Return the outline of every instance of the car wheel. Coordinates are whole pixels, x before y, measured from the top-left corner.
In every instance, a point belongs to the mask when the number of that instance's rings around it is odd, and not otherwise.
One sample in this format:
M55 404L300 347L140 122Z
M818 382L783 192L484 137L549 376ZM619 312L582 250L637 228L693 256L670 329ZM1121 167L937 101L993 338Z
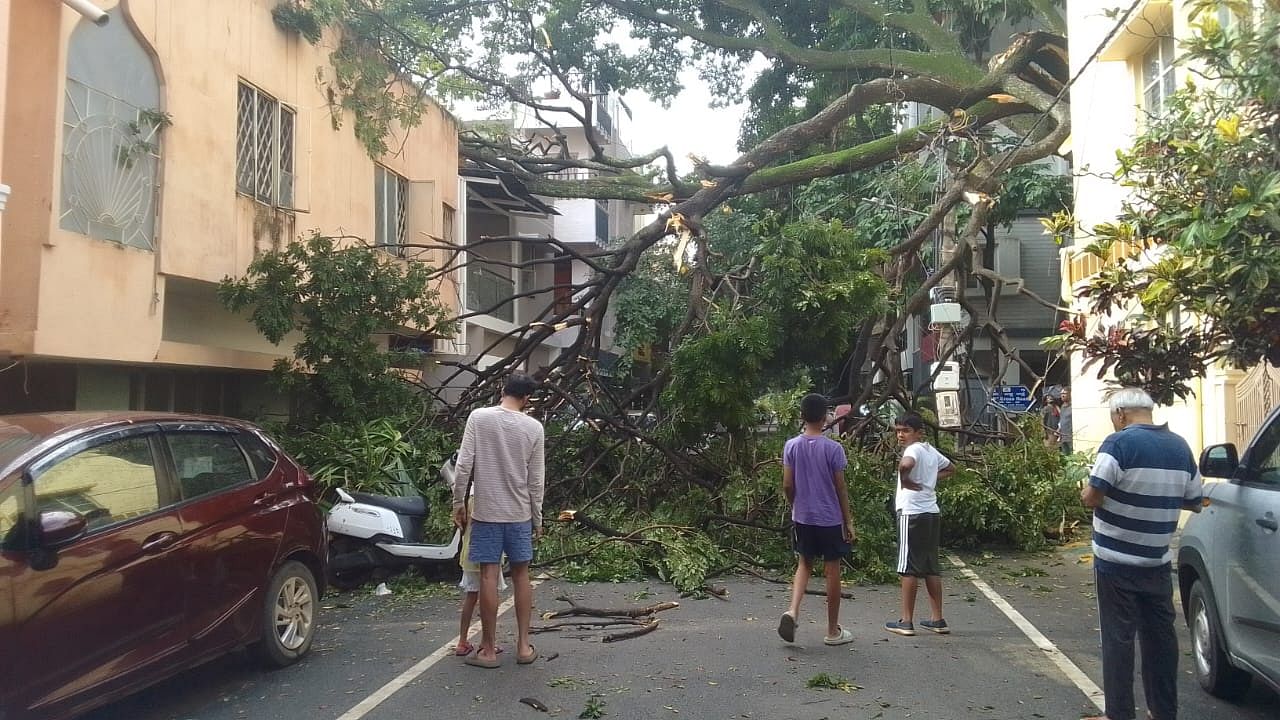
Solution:
M310 569L295 560L284 564L277 572L268 587L264 608L261 637L256 649L262 660L275 667L283 667L292 664L308 652L314 639L318 594L316 581Z
M1231 665L1223 647L1223 640L1214 605L1210 599L1203 583L1197 580L1192 586L1189 596L1189 608L1188 621L1192 643L1194 672L1198 682L1204 690L1213 695L1225 699L1237 699L1247 691L1251 682L1251 675Z

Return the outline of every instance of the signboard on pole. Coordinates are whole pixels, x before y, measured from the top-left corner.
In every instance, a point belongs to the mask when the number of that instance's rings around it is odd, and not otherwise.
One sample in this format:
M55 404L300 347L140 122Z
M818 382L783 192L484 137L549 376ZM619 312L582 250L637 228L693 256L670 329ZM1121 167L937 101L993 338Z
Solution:
M1016 412L1026 412L1032 404L1031 392L1026 386L1016 385L1014 386L997 386L992 389L991 396L992 403L1006 410Z

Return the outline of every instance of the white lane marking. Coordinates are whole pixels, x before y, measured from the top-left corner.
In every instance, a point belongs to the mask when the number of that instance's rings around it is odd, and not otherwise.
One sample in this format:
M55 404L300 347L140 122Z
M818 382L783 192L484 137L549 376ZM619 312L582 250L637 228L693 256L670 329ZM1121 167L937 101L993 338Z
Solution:
M1076 665L1018 611L984 581L960 559L953 554L948 554L948 561L981 592L1017 626L1032 643L1046 654L1049 659L1092 701L1099 711L1105 711L1105 703L1103 691Z
M451 640L383 686L338 718L338 720L360 720L376 707L445 658L453 655L455 643ZM500 617L514 606L514 595L499 605L496 614ZM468 638L475 637L481 630L481 622L477 620L468 628ZM531 587L536 588L543 580L531 580Z

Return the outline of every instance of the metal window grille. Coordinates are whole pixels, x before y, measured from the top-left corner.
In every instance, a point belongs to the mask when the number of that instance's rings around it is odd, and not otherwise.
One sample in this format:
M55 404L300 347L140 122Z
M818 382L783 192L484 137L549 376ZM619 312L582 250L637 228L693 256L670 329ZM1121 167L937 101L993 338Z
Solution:
M375 165L375 243L392 253L402 255L407 231L407 208L408 180L380 165Z
M238 87L237 129L237 191L252 195L254 171L254 144L255 90L241 83Z
M278 170L279 174L278 197L278 204L285 207L292 207L294 202L294 160L295 112L282 104L279 109L279 123Z
M254 195L258 200L269 203L274 199L274 171L270 160L274 155L276 140L275 116L279 105L266 95L259 93L257 97L255 116L255 158Z
M276 99L244 83L239 83L237 99L237 191L253 197L261 202L278 207L290 207L294 204L296 112Z
M396 193L394 236L396 245L401 246L400 254L403 254L403 246L406 241L406 220L407 216L406 205L408 190L408 180L393 173L395 179Z
M59 224L61 228L92 237L144 249L152 249L155 224L155 196L161 144L159 124L144 118L141 108L68 77L66 81L64 111L62 121L63 137Z

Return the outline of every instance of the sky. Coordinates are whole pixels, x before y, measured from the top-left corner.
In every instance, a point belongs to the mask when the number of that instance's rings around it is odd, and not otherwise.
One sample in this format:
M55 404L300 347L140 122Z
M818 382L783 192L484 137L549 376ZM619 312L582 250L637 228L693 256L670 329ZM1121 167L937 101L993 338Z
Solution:
M738 157L736 145L742 120L748 106L742 103L725 108L710 108L711 94L693 69L687 69L679 75L685 90L666 109L641 94L633 92L625 96L625 103L633 110L633 117L627 128L625 140L634 154L645 154L665 144L672 150L679 169L683 172L693 169L687 155L691 153L705 158L714 164L727 164Z

